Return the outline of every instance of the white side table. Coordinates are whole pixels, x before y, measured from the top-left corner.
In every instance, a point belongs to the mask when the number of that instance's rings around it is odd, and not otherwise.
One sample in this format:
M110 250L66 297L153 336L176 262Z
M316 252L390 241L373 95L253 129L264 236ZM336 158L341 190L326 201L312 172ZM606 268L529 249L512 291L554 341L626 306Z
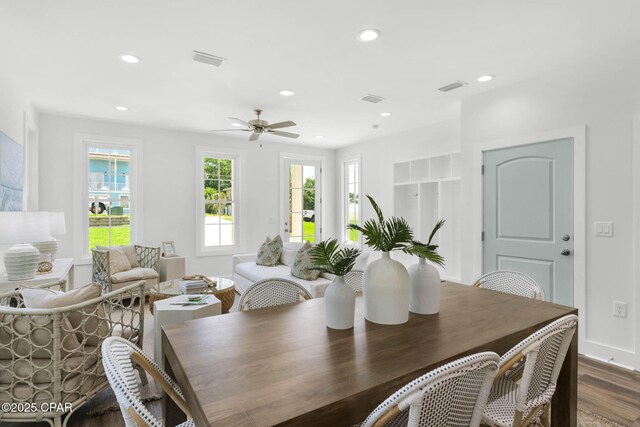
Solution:
M160 257L160 269L159 273L160 277L158 281L163 282L175 279L180 279L185 276L185 272L186 258L182 256L178 256L174 257Z
M181 323L190 320L221 314L221 302L213 295L209 295L206 304L185 306L172 304L183 302L187 300L187 295L181 295L173 297L159 300L154 303L154 356L156 362L163 368L163 363L161 343L162 337L161 331L163 325Z
M73 258L59 258L52 262L53 267L51 272L44 274L38 274L32 279L27 280L11 281L8 280L6 273L0 274L0 292L12 290L20 286L32 286L51 282L62 279L66 280L65 289L67 291L74 289L74 262Z

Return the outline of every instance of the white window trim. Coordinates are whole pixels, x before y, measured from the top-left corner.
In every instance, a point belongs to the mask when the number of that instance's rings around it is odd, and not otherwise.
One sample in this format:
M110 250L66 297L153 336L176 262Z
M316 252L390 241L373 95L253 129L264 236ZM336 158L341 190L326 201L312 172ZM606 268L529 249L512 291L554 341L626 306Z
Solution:
M77 264L90 264L92 260L91 254L85 251L89 244L88 239L89 215L84 213L88 209L85 205L85 197L88 192L87 178L88 174L88 164L87 147L103 147L130 150L131 155L130 162L130 200L133 200L133 208L130 218L130 240L132 244L141 244L143 240L142 220L143 216L142 189L142 180L143 174L142 165L143 141L138 139L89 134L75 134L74 161L75 176L74 189L74 210L72 216L74 222L75 260Z
M245 154L245 150L238 150L228 149L220 150L205 146L198 146L196 149L196 210L195 214L196 232L196 257L219 256L233 254L243 251L244 243L244 234L241 229L244 216L244 206L242 197L244 192L244 180L240 178L247 176L244 172ZM203 162L205 157L222 158L230 158L234 159L233 179L235 186L234 241L234 245L229 245L213 247L205 247L203 231L204 227L204 217L202 214L205 208L205 201L202 193L204 186Z
M357 162L358 166L358 174L357 178L360 201L362 203L362 169L361 154L351 156L340 159L339 163L341 167L340 178L340 211L340 233L339 235L340 243L346 246L362 249L363 247L363 239L361 235L360 242L352 242L345 239L346 234L345 231L348 224L346 208L346 201L348 194L345 172L346 165L349 163ZM360 226L363 222L362 207L360 204Z

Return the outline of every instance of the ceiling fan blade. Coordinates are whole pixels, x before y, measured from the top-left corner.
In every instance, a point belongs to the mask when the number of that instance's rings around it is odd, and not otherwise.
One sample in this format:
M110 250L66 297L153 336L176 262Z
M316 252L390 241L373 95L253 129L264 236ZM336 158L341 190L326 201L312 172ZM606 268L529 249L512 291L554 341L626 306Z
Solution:
M260 137L260 133L256 132L255 132L250 136L249 141L256 141Z
M294 126L296 126L296 123L292 121L282 121L284 122L273 123L275 124L270 124L268 127L272 129L276 129Z
M252 131L249 129L242 129L237 128L233 129L224 129L210 130L211 132L226 131Z
M293 138L297 138L301 135L297 134L288 132L278 131L270 131L269 133L280 136L284 137Z
M232 117L228 117L228 119L234 122L244 125L248 127L251 127L251 125L247 122L243 120L236 118Z

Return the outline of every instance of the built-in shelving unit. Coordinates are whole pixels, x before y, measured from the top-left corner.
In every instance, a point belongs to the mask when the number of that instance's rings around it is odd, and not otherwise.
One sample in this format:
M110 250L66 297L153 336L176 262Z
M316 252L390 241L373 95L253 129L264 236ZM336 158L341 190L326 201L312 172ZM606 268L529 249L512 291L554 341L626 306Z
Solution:
M440 245L440 253L445 258L446 264L445 268L439 268L441 277L453 281L460 281L461 271L461 195L460 152L431 157L421 158L394 164L394 214L405 218L413 228L416 236L421 241L426 242L433 227L439 219L446 219L445 225L436 237L435 242ZM400 256L400 260L407 264L413 262L409 257Z

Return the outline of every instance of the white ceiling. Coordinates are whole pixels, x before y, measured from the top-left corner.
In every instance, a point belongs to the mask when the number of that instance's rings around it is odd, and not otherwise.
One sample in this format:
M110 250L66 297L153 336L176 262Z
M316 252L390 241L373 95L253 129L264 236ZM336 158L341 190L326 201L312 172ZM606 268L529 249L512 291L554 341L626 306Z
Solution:
M294 120L299 126L288 129L302 134L295 144L337 147L414 128L455 116L460 109L460 99L542 74L586 66L612 68L611 61L597 61L602 54L615 60L637 55L640 42L640 2L635 0L456 0L327 0L323 1L283 0L262 1L220 0L163 1L155 0L1 0L0 13L0 72L25 90L39 110L202 132L229 127L228 116L253 119L252 108L263 108L265 121ZM220 69L191 61L192 50L200 50L229 59ZM365 44L354 39L357 31L371 26L383 32L379 40ZM445 95L435 89L459 79L471 85ZM136 65L124 64L117 57L124 52L138 55L143 61ZM359 99L368 92L388 98L381 104L368 104ZM498 76L493 82L481 84L474 80L486 72ZM295 97L284 98L278 93L282 88L296 91ZM115 111L116 104L130 107L128 112ZM394 113L386 119L378 115L386 110ZM246 138L246 134L238 132L227 135Z

